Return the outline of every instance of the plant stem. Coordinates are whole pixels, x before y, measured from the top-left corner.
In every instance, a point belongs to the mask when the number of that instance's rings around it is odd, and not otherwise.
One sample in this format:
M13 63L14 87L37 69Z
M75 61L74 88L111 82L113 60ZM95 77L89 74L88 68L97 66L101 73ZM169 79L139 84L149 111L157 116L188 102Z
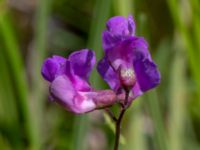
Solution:
M118 120L113 113L109 108L106 108L105 111L110 117L111 118L113 122L117 122Z
M122 119L124 115L127 108L128 99L129 95L129 90L126 90L126 94L124 102L124 105L121 105L121 108L119 116L116 122L116 134L115 137L116 135L115 140L114 150L118 150L119 146L120 134L121 129L121 125Z
M122 109L120 113L120 115L116 123L116 132L115 143L114 150L118 150L119 144L120 135L121 123L123 116L126 110L127 109Z

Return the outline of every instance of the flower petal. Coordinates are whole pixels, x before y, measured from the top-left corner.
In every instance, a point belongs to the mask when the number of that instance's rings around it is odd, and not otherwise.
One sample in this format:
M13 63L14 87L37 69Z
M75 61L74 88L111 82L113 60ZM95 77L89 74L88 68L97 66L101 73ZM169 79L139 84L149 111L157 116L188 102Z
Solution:
M94 110L96 107L96 105L92 98L87 96L88 93L90 93L90 91L86 92L80 92L75 89L72 82L70 80L66 75L62 75L55 78L50 87L50 91L51 95L55 100L58 103L62 106L69 111L73 112L78 114L88 112Z
M112 33L108 32L109 31L105 31L102 33L102 37L103 49L106 51L114 46L119 42L122 41L122 37L120 36L113 36Z
M148 47L147 42L143 39L145 38L135 37L130 37L125 40L117 44L113 47L106 51L106 55L114 68L117 70L121 67L131 68L133 61L135 61L139 59L147 58L151 59L150 56L148 49Z
M141 96L143 93L140 88L140 84L139 86L138 82L136 82L133 88L132 88L130 93L131 101L133 100L139 96Z
M81 91L86 91L91 90L91 88L87 81L81 78L79 78L81 77L75 74L73 69L72 68L71 62L68 60L66 62L66 74L69 79L70 79L76 90Z
M52 83L50 87L50 92L52 96L56 99L56 103L57 102L63 106L68 110L71 111L73 106L73 100L76 94L76 92L72 84L72 83L69 78L65 75L61 75L56 78L55 79Z
M136 26L133 18L130 14L128 17L128 29L131 35L135 35L135 30Z
M129 15L128 19L122 16L116 16L114 17L113 17L107 21L106 25L109 32L111 32L113 35L118 36L116 35L124 36L129 35L133 35L135 31L135 25L132 17L130 16Z
M76 112L74 113L80 114L92 111L96 109L96 105L92 97L88 95L90 94L88 93L92 93L90 91L88 92L78 92L78 93L75 98L74 101L74 105L73 112Z
M112 18L108 20L106 26L107 24L107 30L104 31L102 35L103 48L105 51L110 48L112 47L119 42L124 40L131 36L134 36L135 32L135 23L132 16L130 15L129 14L128 19L124 17L121 16L117 16Z
M119 78L117 74L110 65L106 57L104 57L104 58L100 60L97 66L97 69L100 74L107 83L109 84L110 88L116 91L120 87L120 83Z
M64 67L66 59L62 57L58 56L53 56L52 58L48 58L44 61L41 71L42 74L45 79L51 82L54 80L57 75L65 73L64 72Z
M56 61L57 63L61 64L65 63L66 59L63 57L57 55L53 55L52 59Z
M133 52L134 54L133 61L135 61L147 58L150 60L151 60L151 56L148 49L148 44L146 40L142 37L134 37L134 39L131 46L132 46Z
M71 62L72 68L75 74L82 78L86 80L88 80L89 76L96 61L95 54L93 51L86 49L82 49L84 50L77 51L73 53L69 56L69 61Z
M152 61L148 59L146 59L137 61L134 63L134 67L136 75L137 80L142 91L144 92L155 87L156 86L160 83L160 73L157 68L156 64Z

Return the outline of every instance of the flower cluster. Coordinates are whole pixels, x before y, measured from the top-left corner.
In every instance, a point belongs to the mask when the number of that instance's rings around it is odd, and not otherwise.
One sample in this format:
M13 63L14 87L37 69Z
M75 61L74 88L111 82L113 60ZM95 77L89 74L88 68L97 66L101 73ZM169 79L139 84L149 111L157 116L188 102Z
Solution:
M103 46L105 54L104 58L99 62L97 67L98 71L107 83L109 84L110 88L114 90L118 95L122 94L124 95L125 91L130 90L128 105L130 104L132 100L141 95L148 90L153 88L160 83L160 74L155 63L154 63L148 50L148 45L144 38L135 36L135 24L132 16L129 16L128 19L120 16L116 16L107 21L107 30L104 31L102 37L103 42Z
M126 106L129 106L134 99L148 90L153 88L159 84L160 80L160 74L155 63L153 61L148 50L148 45L144 38L135 36L135 24L131 15L127 18L121 16L117 16L108 20L106 25L107 29L102 33L103 47L105 54L103 58L98 62L97 69L100 74L110 87L112 89L104 90L94 90L89 83L89 76L95 63L95 55L93 51L85 49L72 53L67 59L59 56L54 56L45 60L41 71L44 78L45 79L50 82L50 94L51 98L68 110L75 113L82 113L89 112L94 110L111 106L116 103L120 103L124 104L125 94L129 90L129 97Z
M65 107L67 110L78 114L87 112L114 104L116 98L115 93L111 90L96 90L92 89L92 88L88 82L89 76L92 69L95 63L95 57L94 52L90 50L85 49L83 50L77 51L73 53L66 59L62 57L58 56L54 56L51 58L47 58L44 62L42 68L42 74L45 79L51 82L50 87L50 95L52 99L55 99L55 101Z

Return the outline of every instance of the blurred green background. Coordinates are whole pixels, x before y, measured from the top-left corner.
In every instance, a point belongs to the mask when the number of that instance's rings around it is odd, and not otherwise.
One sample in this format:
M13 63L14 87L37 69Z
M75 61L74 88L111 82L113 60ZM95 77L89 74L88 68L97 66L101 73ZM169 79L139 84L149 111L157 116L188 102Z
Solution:
M194 0L80 0L0 0L0 150L22 150L20 149L39 150L110 150L113 148L114 136L113 125L111 121L102 111L97 111L81 116L77 116L66 111L61 107L48 101L48 83L42 79L40 72L41 65L44 59L54 54L58 54L65 57L74 50L78 50L86 47L95 50L98 61L102 57L103 53L101 42L101 33L105 28L105 21L112 16L119 15L127 16L131 13L134 17L137 25L136 32L136 36L144 36L149 43L149 49L161 72L162 76L161 84L154 90L148 92L136 100L134 102L127 112L123 121L121 148L123 150L200 150L200 66L200 32L200 0ZM108 87L94 69L91 79L91 84L95 87L100 89Z

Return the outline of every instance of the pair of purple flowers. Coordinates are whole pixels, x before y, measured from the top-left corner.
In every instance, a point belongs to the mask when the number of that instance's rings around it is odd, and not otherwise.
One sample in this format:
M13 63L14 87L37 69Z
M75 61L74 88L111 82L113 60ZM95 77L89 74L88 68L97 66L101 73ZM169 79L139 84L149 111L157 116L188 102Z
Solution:
M69 111L79 114L114 105L116 103L120 103L124 104L125 95L126 91L129 91L129 97L126 105L129 106L134 99L149 90L157 86L160 82L160 74L155 63L153 61L148 50L148 45L144 38L135 36L135 23L131 15L127 18L120 16L116 16L108 20L106 25L107 29L102 33L103 48L106 55L98 62L97 69L98 71L103 78L109 85L111 89L107 90L94 90L89 83L89 76L93 67L94 67L96 61L95 54L92 50L85 49L72 53L67 59L59 56L54 56L45 60L41 71L44 78L50 82L50 94L53 99Z

